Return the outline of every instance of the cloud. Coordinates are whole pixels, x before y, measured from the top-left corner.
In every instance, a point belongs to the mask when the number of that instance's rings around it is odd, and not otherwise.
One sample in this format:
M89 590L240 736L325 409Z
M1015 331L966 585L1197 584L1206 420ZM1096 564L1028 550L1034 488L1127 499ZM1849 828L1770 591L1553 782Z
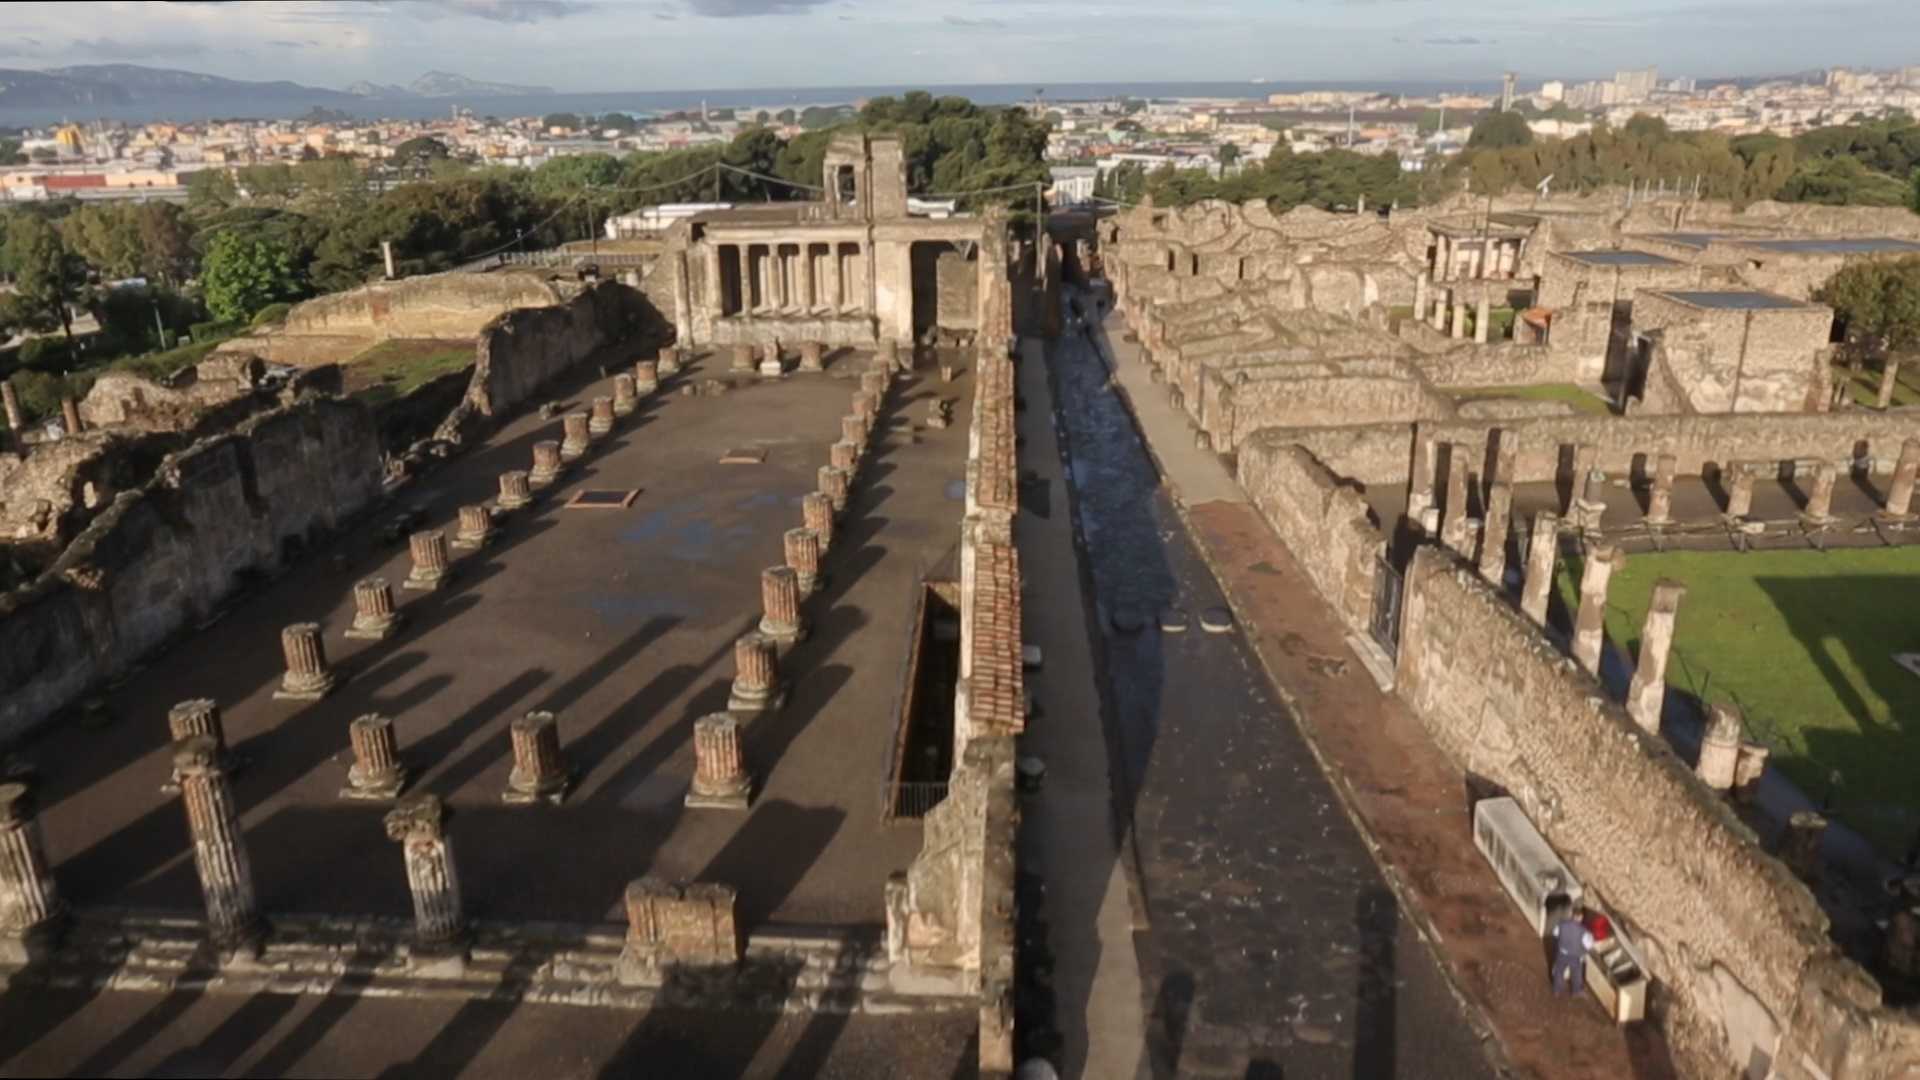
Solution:
M1423 38L1421 44L1431 46L1477 46L1497 44L1496 39L1479 38L1468 36L1457 36L1453 37L1438 36Z
M468 16L501 23L526 24L565 18L593 11L600 5L590 0L412 0L404 9L429 17L439 14L455 16Z
M942 20L948 25L965 29L1004 29L1007 24L1001 20L994 18L968 18L952 15L946 15Z
M731 18L773 15L802 14L813 8L826 5L831 0L685 0L686 7L692 14L717 18Z
M67 47L71 52L101 59L133 60L200 55L207 51L206 46L198 42L164 41L151 39L127 40L108 38L74 39Z

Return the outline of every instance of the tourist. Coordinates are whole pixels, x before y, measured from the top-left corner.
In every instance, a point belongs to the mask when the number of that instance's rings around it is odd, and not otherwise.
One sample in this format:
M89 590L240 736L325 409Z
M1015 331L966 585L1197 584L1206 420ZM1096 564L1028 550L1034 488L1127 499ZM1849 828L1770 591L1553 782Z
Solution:
M1584 990L1584 959L1596 941L1584 920L1584 911L1576 908L1554 925L1552 934L1554 951L1550 975L1554 994L1571 993L1579 996Z

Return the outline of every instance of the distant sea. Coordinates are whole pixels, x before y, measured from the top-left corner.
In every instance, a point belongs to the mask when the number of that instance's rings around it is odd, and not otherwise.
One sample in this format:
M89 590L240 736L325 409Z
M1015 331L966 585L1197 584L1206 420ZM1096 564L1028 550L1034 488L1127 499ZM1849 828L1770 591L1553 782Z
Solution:
M335 92L318 92L310 101L293 96L270 102L149 99L124 105L0 108L0 125L39 126L66 121L183 122L219 118L285 119L301 116L316 106L341 111L362 119L422 119L449 115L454 106L470 109L476 116L517 117L563 112L598 114L616 112L649 115L708 106L714 108L783 108L841 104L918 89L940 96L961 96L984 105L1033 101L1038 88L1045 101L1085 101L1124 97L1149 99L1224 98L1263 102L1268 94L1323 90L1360 90L1424 97L1443 92L1497 93L1498 81L1241 82L1130 82L1055 84L903 85L649 91L426 98L357 98Z

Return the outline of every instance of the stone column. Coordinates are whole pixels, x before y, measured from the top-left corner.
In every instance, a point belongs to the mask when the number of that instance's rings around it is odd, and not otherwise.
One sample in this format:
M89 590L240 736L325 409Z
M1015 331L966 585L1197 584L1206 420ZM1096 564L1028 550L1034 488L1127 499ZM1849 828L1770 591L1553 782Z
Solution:
M821 552L825 553L831 549L833 536L833 508L829 496L821 492L813 492L805 495L802 500L803 522L805 527L815 532L819 539Z
M444 532L436 530L415 532L408 538L412 567L402 586L410 590L433 591L441 587L452 575L449 549Z
M799 372L815 373L824 371L824 359L825 349L823 343L816 341L808 341L801 344L799 350Z
M1750 514L1755 480L1754 470L1745 463L1734 462L1725 468L1728 475L1728 500L1724 517L1736 520L1744 519Z
M499 477L499 492L495 504L498 509L505 511L517 510L529 506L532 500L529 473L523 470L510 470L501 473Z
M886 372L878 371L869 371L861 374L859 382L860 391L877 401L882 399L887 391L890 380Z
M873 369L890 373L898 367L899 359L899 342L892 338L884 338L879 341L877 353Z
M592 440L590 415L584 412L572 412L563 415L563 437L560 447L560 454L563 462L571 463L583 457L590 447Z
M1445 333L1447 314L1450 305L1451 289L1436 289L1436 293L1433 310L1431 314L1431 325L1434 330Z
M1562 516L1569 519L1576 525L1580 523L1579 508L1585 494L1585 485L1597 462L1598 448L1588 443L1574 447L1567 497L1562 509Z
M391 718L376 714L367 714L354 719L349 726L350 744L354 759L348 770L347 786L340 791L340 797L350 799L389 800L398 796L408 781L408 770L399 757L396 732Z
M1436 236L1435 249L1436 271L1437 280L1444 282L1451 281L1453 276L1453 244L1450 237L1442 234Z
M281 637L286 669L280 688L272 696L278 700L316 701L327 695L338 683L337 677L328 667L324 652L320 624L311 622L290 625L283 629Z
M1821 845L1828 823L1824 815L1812 810L1800 810L1791 814L1782 841L1781 858L1794 873L1810 884L1817 884L1822 876L1823 864Z
M634 364L633 381L634 389L637 395L647 395L657 391L662 370L658 360L640 360Z
M559 441L543 440L532 444L533 464L528 476L530 487L545 487L554 482L563 472L565 464Z
M828 245L824 294L823 299L827 311L832 314L839 314L845 306L843 295L841 259L837 243Z
M195 866L204 899L209 936L217 949L240 950L257 946L261 930L249 860L228 775L221 762L220 747L208 736L193 736L173 744L174 769L181 779L181 791L192 841Z
M759 624L760 632L783 644L790 644L805 637L805 626L800 614L800 599L797 574L788 566L766 568L762 574L763 616Z
M1497 588L1502 587L1507 565L1506 552L1512 501L1512 486L1504 479L1497 479L1488 490L1482 530L1478 569L1484 579Z
M1602 544L1592 548L1585 560L1580 588L1580 599L1573 639L1573 658L1589 673L1598 676L1604 640L1604 611L1610 577L1626 559L1615 546Z
M857 416L850 415L842 418L842 440L854 444L864 454L868 439L868 433L865 423Z
M1734 786L1738 756L1743 733L1743 716L1737 707L1720 702L1709 705L1708 717L1696 765L1696 774L1708 787L1718 792L1726 792Z
M783 376L785 372L781 348L778 342L774 341L763 346L762 357L758 370L761 377L772 378Z
M1432 443L1417 431L1413 443L1413 455L1410 469L1407 517L1416 525L1420 523L1425 513L1433 504L1434 469Z
M802 597L810 595L818 589L821 583L820 570L820 548L818 535L808 528L788 529L784 535L785 564L795 572L798 587Z
M534 711L512 721L510 731L513 754L513 765L503 800L511 805L544 802L559 805L564 799L572 778L562 756L556 717L550 712Z
M1490 298L1483 289L1478 301L1475 314L1475 322L1474 339L1477 343L1484 344L1489 341L1491 318L1491 309Z
M185 700L176 704L168 712L169 735L173 742L196 736L210 737L224 758L227 749L222 718L216 702L209 698Z
M1559 517L1549 512L1539 512L1534 515L1522 593L1521 607L1524 614L1541 626L1546 625L1548 604L1558 550Z
M1877 408L1884 411L1892 407L1897 381L1899 362L1889 358L1884 364L1876 401Z
M483 547L493 538L494 530L491 514L485 504L470 504L459 507L457 528L452 546L464 549L477 549Z
M46 855L33 790L25 781L0 782L0 965L20 966L44 956L48 942L64 911Z
M828 497L836 514L844 513L848 502L850 486L848 473L829 465L819 469L817 475L819 491Z
M750 344L735 344L731 350L730 371L734 373L751 373L755 370L754 353L754 346Z
M350 626L344 633L346 638L368 640L385 640L397 632L402 619L396 609L391 588L387 580L380 576L359 580L354 587L355 615Z
M744 764L738 719L730 713L722 712L700 717L694 725L695 773L684 803L689 807L745 810L749 806L752 784Z
M843 439L834 443L830 448L829 466L851 473L857 468L859 457L859 446Z
M1917 475L1920 475L1920 438L1909 438L1904 441L1891 479L1885 504L1879 515L1885 520L1904 521L1912 520L1911 505Z
M25 427L24 417L18 402L17 394L10 380L0 380L0 407L4 407L4 413L9 430L15 434L16 440Z
M854 397L852 404L852 415L859 419L864 429L870 432L874 425L876 415L872 399L864 393L857 393Z
M797 305L803 312L810 313L817 307L814 285L812 244L801 243L795 270L795 288Z
M1671 496L1677 463L1676 455L1669 453L1659 453L1656 458L1649 494L1649 501L1645 521L1650 526L1667 525L1671 520Z
M616 421L613 398L609 396L597 396L593 398L588 424L588 436L590 440L597 440L610 434L614 429Z
M1810 490L1807 504L1801 516L1804 522L1811 525L1821 525L1832 521L1831 504L1838 473L1838 467L1832 461L1822 461L1817 464Z
M1484 279L1492 276L1495 259L1495 249L1496 241L1490 236L1484 239L1479 254L1479 260L1477 268L1477 277Z
M1466 326L1467 312L1467 304L1463 293L1456 291L1454 295L1454 303L1451 322L1450 335L1455 340L1464 339Z
M1767 746L1754 742L1741 742L1735 764L1733 793L1736 799L1744 803L1749 802L1757 795L1759 784L1764 774L1770 752Z
M783 694L778 676L777 642L772 638L754 630L736 639L734 651L736 674L730 689L728 711L751 717L777 708L782 704Z
M1679 582L1663 579L1655 583L1649 608L1643 620L1636 666L1627 694L1626 709L1642 729L1654 734L1659 733L1666 686L1665 673L1679 605L1686 593L1686 587Z
M1441 538L1444 545L1464 558L1471 558L1472 527L1468 512L1468 474L1465 444L1449 444L1445 500Z
M446 826L453 811L434 795L424 794L408 798L385 816L384 823L388 837L401 845L416 918L416 942L430 946L445 946L459 941L465 929L461 892Z
M682 367L682 356L680 348L676 345L661 346L656 355L655 368L657 377L664 378L677 374ZM637 374L637 379L644 384L644 379Z
M63 397L61 401L64 431L69 435L77 435L84 430L77 404L72 397Z
M1413 310L1415 319L1420 319L1424 317L1429 301L1429 293L1430 285L1428 273L1422 272L1416 278Z
M1599 468L1587 472L1583 487L1583 494L1579 501L1580 525L1583 531L1597 537L1603 530L1607 505L1605 497L1605 475Z
M613 386L612 410L615 417L630 417L638 407L638 393L634 376L629 373L621 373L614 376Z

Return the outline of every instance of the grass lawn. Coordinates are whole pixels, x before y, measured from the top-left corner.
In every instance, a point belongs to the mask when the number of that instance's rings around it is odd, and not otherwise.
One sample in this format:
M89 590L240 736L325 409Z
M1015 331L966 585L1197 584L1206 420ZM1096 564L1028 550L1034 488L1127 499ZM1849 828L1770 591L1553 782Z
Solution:
M116 359L107 365L107 370L133 373L157 380L164 380L184 369L198 364L217 346L229 339L233 335L224 335L204 341L190 343L167 350Z
M1876 370L1863 370L1850 380L1849 390L1855 404L1871 408L1877 405L1881 373ZM1895 406L1920 404L1920 373L1913 370L1914 364L1908 363L1903 366L1897 375L1893 402ZM1835 364L1835 373L1845 375L1846 368L1844 364Z
M1502 398L1560 401L1570 404L1580 414L1603 416L1612 415L1612 409L1605 400L1573 384L1552 383L1529 386L1450 388L1447 393L1462 401L1475 399Z
M429 382L473 364L475 360L475 344L469 340L393 339L379 344L355 356L344 365L346 392L376 407L406 396Z
M1895 652L1920 652L1920 621L1912 613L1920 591L1920 547L1736 554L1689 552L1632 555L1611 580L1606 626L1610 640L1637 653L1639 631L1655 580L1665 577L1687 584L1668 668L1668 682L1710 702L1731 702L1742 707L1752 736L1772 746L1772 761L1816 801L1825 794L1832 769L1843 777L1835 815L1868 836L1886 855L1901 856L1920 821L1920 678L1893 662ZM1562 599L1577 606L1578 559L1564 560L1558 584Z

